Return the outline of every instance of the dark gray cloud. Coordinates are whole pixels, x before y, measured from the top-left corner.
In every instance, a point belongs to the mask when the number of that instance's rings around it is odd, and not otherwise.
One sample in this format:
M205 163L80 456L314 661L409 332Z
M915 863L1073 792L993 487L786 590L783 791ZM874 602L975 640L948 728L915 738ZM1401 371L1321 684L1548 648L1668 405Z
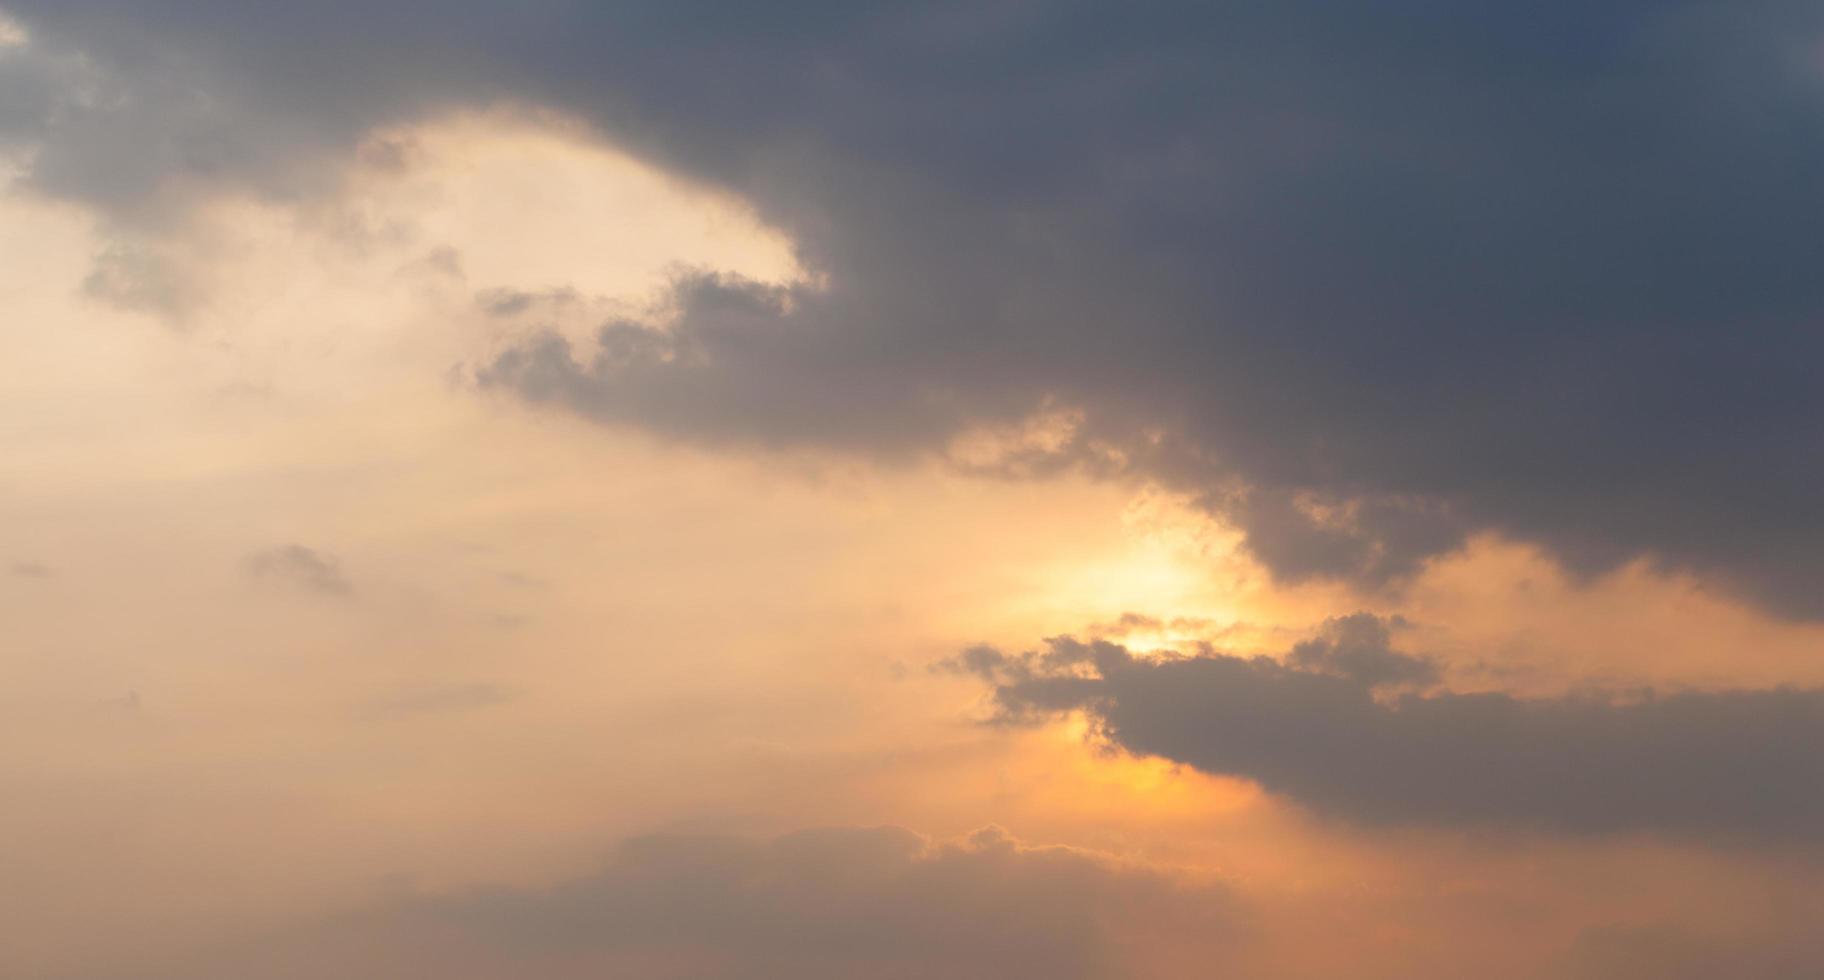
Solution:
M290 544L254 553L245 560L245 570L254 577L282 581L322 595L340 598L352 596L354 589L342 572L339 561L335 557L298 544Z
M1153 976L1146 957L1168 948L1196 950L1205 964L1236 934L1235 908L1222 890L1181 886L1168 877L1069 849L1024 847L996 828L941 845L898 828L809 830L771 840L662 836L632 840L601 873L537 891L499 891L410 901L253 944L163 972L149 965L133 976L205 980L255 975L278 979L435 977L457 980L510 977L567 978L639 977L657 980L915 978L1050 980ZM1169 945L1155 950L1124 946L1124 941L1169 930Z
M627 2L288 4L217 0L12 0L43 52L86 51L106 98L77 99L41 85L9 112L41 142L33 185L140 220L200 183L289 197L310 192L372 125L504 98L549 104L591 120L618 143L676 173L737 191L793 238L828 290L770 287L708 275L681 279L669 332L611 323L596 355L547 335L503 354L479 373L487 384L593 417L696 440L920 454L967 428L1058 404L1082 410L1085 424L1060 458L1164 481L1242 525L1253 552L1284 578L1337 577L1386 586L1485 529L1536 542L1588 574L1643 555L1800 617L1824 617L1824 388L1812 380L1824 303L1824 195L1813 176L1824 166L1824 8L1791 0L1549 0L1543 3L1303 0L1100 4L1071 0L931 4Z
M1499 693L1459 693L1422 686L1436 675L1427 661L1390 649L1385 625L1360 615L1329 623L1322 638L1297 646L1285 660L1229 656L1207 649L1187 657L1139 657L1114 642L1052 638L1043 651L1012 655L985 646L967 651L945 665L990 681L999 719L1032 722L1062 712L1083 711L1106 742L1132 753L1159 756L1208 772L1246 777L1321 814L1368 823L1461 824L1575 833L1656 832L1731 840L1818 840L1824 827L1824 690L1791 689L1577 694L1525 700Z

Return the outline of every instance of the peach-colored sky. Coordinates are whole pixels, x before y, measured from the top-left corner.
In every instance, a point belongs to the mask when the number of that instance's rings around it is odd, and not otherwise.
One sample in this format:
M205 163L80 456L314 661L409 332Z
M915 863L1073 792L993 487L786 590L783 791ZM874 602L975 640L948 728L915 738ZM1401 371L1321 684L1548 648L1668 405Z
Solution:
M995 681L945 664L976 644L1013 654L1062 635L1121 643L1148 663L1238 654L1282 663L1357 611L1387 618L1393 654L1429 657L1435 686L1379 699L1490 692L1545 703L1824 686L1823 627L1775 613L1687 569L1642 558L1584 576L1539 545L1485 530L1392 587L1277 578L1245 548L1243 532L1168 480L1053 463L1084 421L1063 406L980 424L931 453L870 458L830 447L683 440L583 417L478 381L477 367L545 330L567 337L585 363L606 320L672 329L671 284L699 269L816 293L824 272L750 201L627 155L585 122L522 102L391 122L320 161L308 195L193 187L156 220L128 221L15 181L0 195L0 971L7 977L218 976L469 976L1027 976L1456 977L1657 976L1655 964L1803 964L1824 900L1818 838L1691 833L1677 823L1584 831L1541 824L1361 819L1312 797L1124 743L1091 702L1014 721L996 714ZM910 835L816 837L805 830L908 827ZM831 951L801 962L777 945L825 942ZM24 51L37 40L14 26L0 43ZM673 840L657 859L626 841ZM952 943L962 967L917 946ZM1076 666L1050 680L1110 680Z

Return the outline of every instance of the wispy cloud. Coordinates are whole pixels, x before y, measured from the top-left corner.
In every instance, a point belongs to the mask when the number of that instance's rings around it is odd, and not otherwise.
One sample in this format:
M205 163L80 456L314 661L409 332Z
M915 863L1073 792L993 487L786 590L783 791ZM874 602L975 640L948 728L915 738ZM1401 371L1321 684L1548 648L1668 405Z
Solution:
M290 544L261 551L248 556L244 564L248 574L256 578L284 583L321 595L337 598L349 598L355 591L343 573L339 562L335 557L298 544Z

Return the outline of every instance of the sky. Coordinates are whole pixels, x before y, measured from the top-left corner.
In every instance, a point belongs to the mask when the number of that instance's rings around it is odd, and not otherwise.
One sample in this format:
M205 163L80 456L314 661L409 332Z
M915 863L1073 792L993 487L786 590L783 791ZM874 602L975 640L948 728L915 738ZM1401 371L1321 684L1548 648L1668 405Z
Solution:
M30 980L582 979L1234 980L1796 980L1824 975L1824 353L1824 7L1778 0L928 2L0 0L0 976Z

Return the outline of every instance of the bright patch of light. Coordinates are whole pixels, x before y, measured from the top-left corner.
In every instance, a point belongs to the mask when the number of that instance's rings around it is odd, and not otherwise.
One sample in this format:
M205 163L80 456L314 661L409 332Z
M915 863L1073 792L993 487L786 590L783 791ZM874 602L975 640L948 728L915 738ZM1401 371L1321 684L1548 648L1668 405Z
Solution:
M22 25L8 16L4 11L0 11L0 49L24 47L29 41L29 34Z

